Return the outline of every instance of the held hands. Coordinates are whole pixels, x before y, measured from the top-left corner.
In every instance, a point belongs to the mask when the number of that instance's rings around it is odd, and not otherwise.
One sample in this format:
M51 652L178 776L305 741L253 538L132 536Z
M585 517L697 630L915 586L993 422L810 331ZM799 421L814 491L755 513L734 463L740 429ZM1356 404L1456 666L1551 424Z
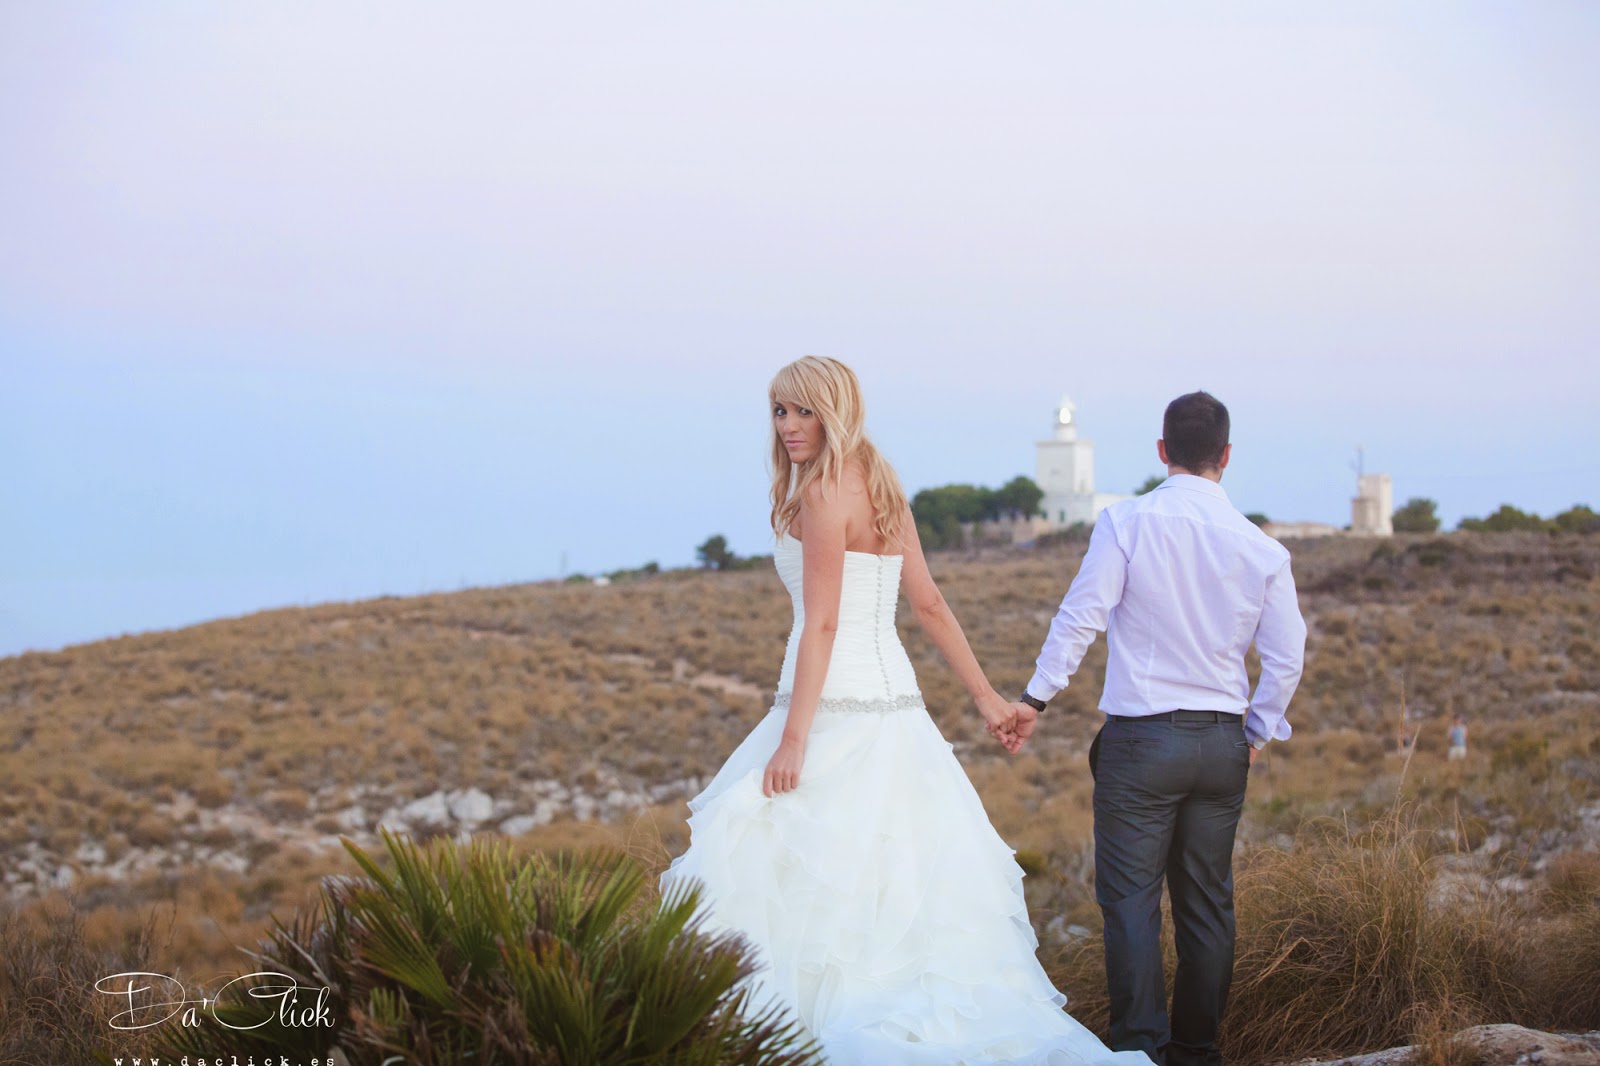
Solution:
M1013 755L1032 736L1037 722L1039 711L1030 705L1020 702L1011 705L1015 708L1017 714L1016 725L1014 731L1018 738L1017 749L1012 751Z
M785 735L767 766L763 778L763 793L767 798L797 788L804 757L804 741L793 739Z
M1026 724L1026 732L1020 732L1022 721L1020 710L1026 710L1031 715L1036 715L1032 708L1008 703L992 690L975 701L985 721L987 732L994 737L1013 755L1018 753L1026 739L1032 733L1033 723L1031 717Z

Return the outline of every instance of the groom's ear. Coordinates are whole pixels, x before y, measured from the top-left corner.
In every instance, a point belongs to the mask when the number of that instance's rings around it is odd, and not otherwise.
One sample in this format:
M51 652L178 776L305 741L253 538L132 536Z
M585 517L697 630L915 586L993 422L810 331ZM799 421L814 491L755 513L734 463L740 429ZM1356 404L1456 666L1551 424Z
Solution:
M1171 465L1167 455L1164 439L1158 439L1156 443L1158 458L1162 465Z
M1231 442L1225 445L1220 458L1219 467L1219 471L1225 469L1228 465L1231 454Z

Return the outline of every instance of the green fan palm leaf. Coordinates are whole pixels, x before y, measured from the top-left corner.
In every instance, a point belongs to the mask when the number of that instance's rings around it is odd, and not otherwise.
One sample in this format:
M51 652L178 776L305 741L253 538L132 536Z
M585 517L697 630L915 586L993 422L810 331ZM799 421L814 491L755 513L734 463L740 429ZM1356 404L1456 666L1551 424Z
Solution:
M297 1054L304 1062L337 1046L351 1066L376 1066L399 1059L418 1066L583 1066L805 1066L819 1062L816 1047L792 1018L777 1008L756 1009L748 981L759 964L751 946L738 935L707 929L698 887L686 884L657 900L636 862L617 853L534 855L515 860L504 845L478 839L463 847L439 840L426 847L384 831L387 865L344 840L365 877L325 877L317 903L283 922L274 917L272 933L250 955L266 969L297 982L303 1001L325 988L332 1029L308 1030L268 1023L226 1048L261 1056ZM217 1054L220 1026L201 1032L174 1027L161 1033L167 1056ZM263 1004L245 999L219 1008L219 1018L260 1020Z

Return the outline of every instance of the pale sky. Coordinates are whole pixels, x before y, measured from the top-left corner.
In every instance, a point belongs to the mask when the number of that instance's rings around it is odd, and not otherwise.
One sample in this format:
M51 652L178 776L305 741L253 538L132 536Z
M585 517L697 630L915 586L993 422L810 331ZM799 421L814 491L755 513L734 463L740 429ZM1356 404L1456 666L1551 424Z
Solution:
M723 532L741 555L768 552L765 383L782 363L806 353L840 357L861 374L871 431L911 488L1028 476L1059 396L1074 396L1103 491L1128 492L1150 474L1166 400L1202 386L1231 406L1236 449L1223 485L1242 511L1345 524L1358 445L1368 470L1392 473L1397 498L1434 497L1447 523L1509 503L1545 514L1600 498L1600 6L1587 2L1469 3L467 4L47 4L0 0L0 428L7 512L0 533L0 655L282 606L541 579L641 564L686 565L707 535Z

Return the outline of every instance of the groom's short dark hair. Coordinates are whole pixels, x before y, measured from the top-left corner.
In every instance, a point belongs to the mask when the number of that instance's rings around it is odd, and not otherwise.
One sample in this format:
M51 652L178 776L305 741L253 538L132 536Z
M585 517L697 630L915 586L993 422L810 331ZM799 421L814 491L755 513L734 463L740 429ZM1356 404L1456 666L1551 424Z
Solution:
M1176 398L1166 408L1163 421L1163 437L1169 462L1193 471L1215 468L1221 464L1223 451L1229 442L1230 422L1228 410L1218 399L1203 391L1195 391Z

